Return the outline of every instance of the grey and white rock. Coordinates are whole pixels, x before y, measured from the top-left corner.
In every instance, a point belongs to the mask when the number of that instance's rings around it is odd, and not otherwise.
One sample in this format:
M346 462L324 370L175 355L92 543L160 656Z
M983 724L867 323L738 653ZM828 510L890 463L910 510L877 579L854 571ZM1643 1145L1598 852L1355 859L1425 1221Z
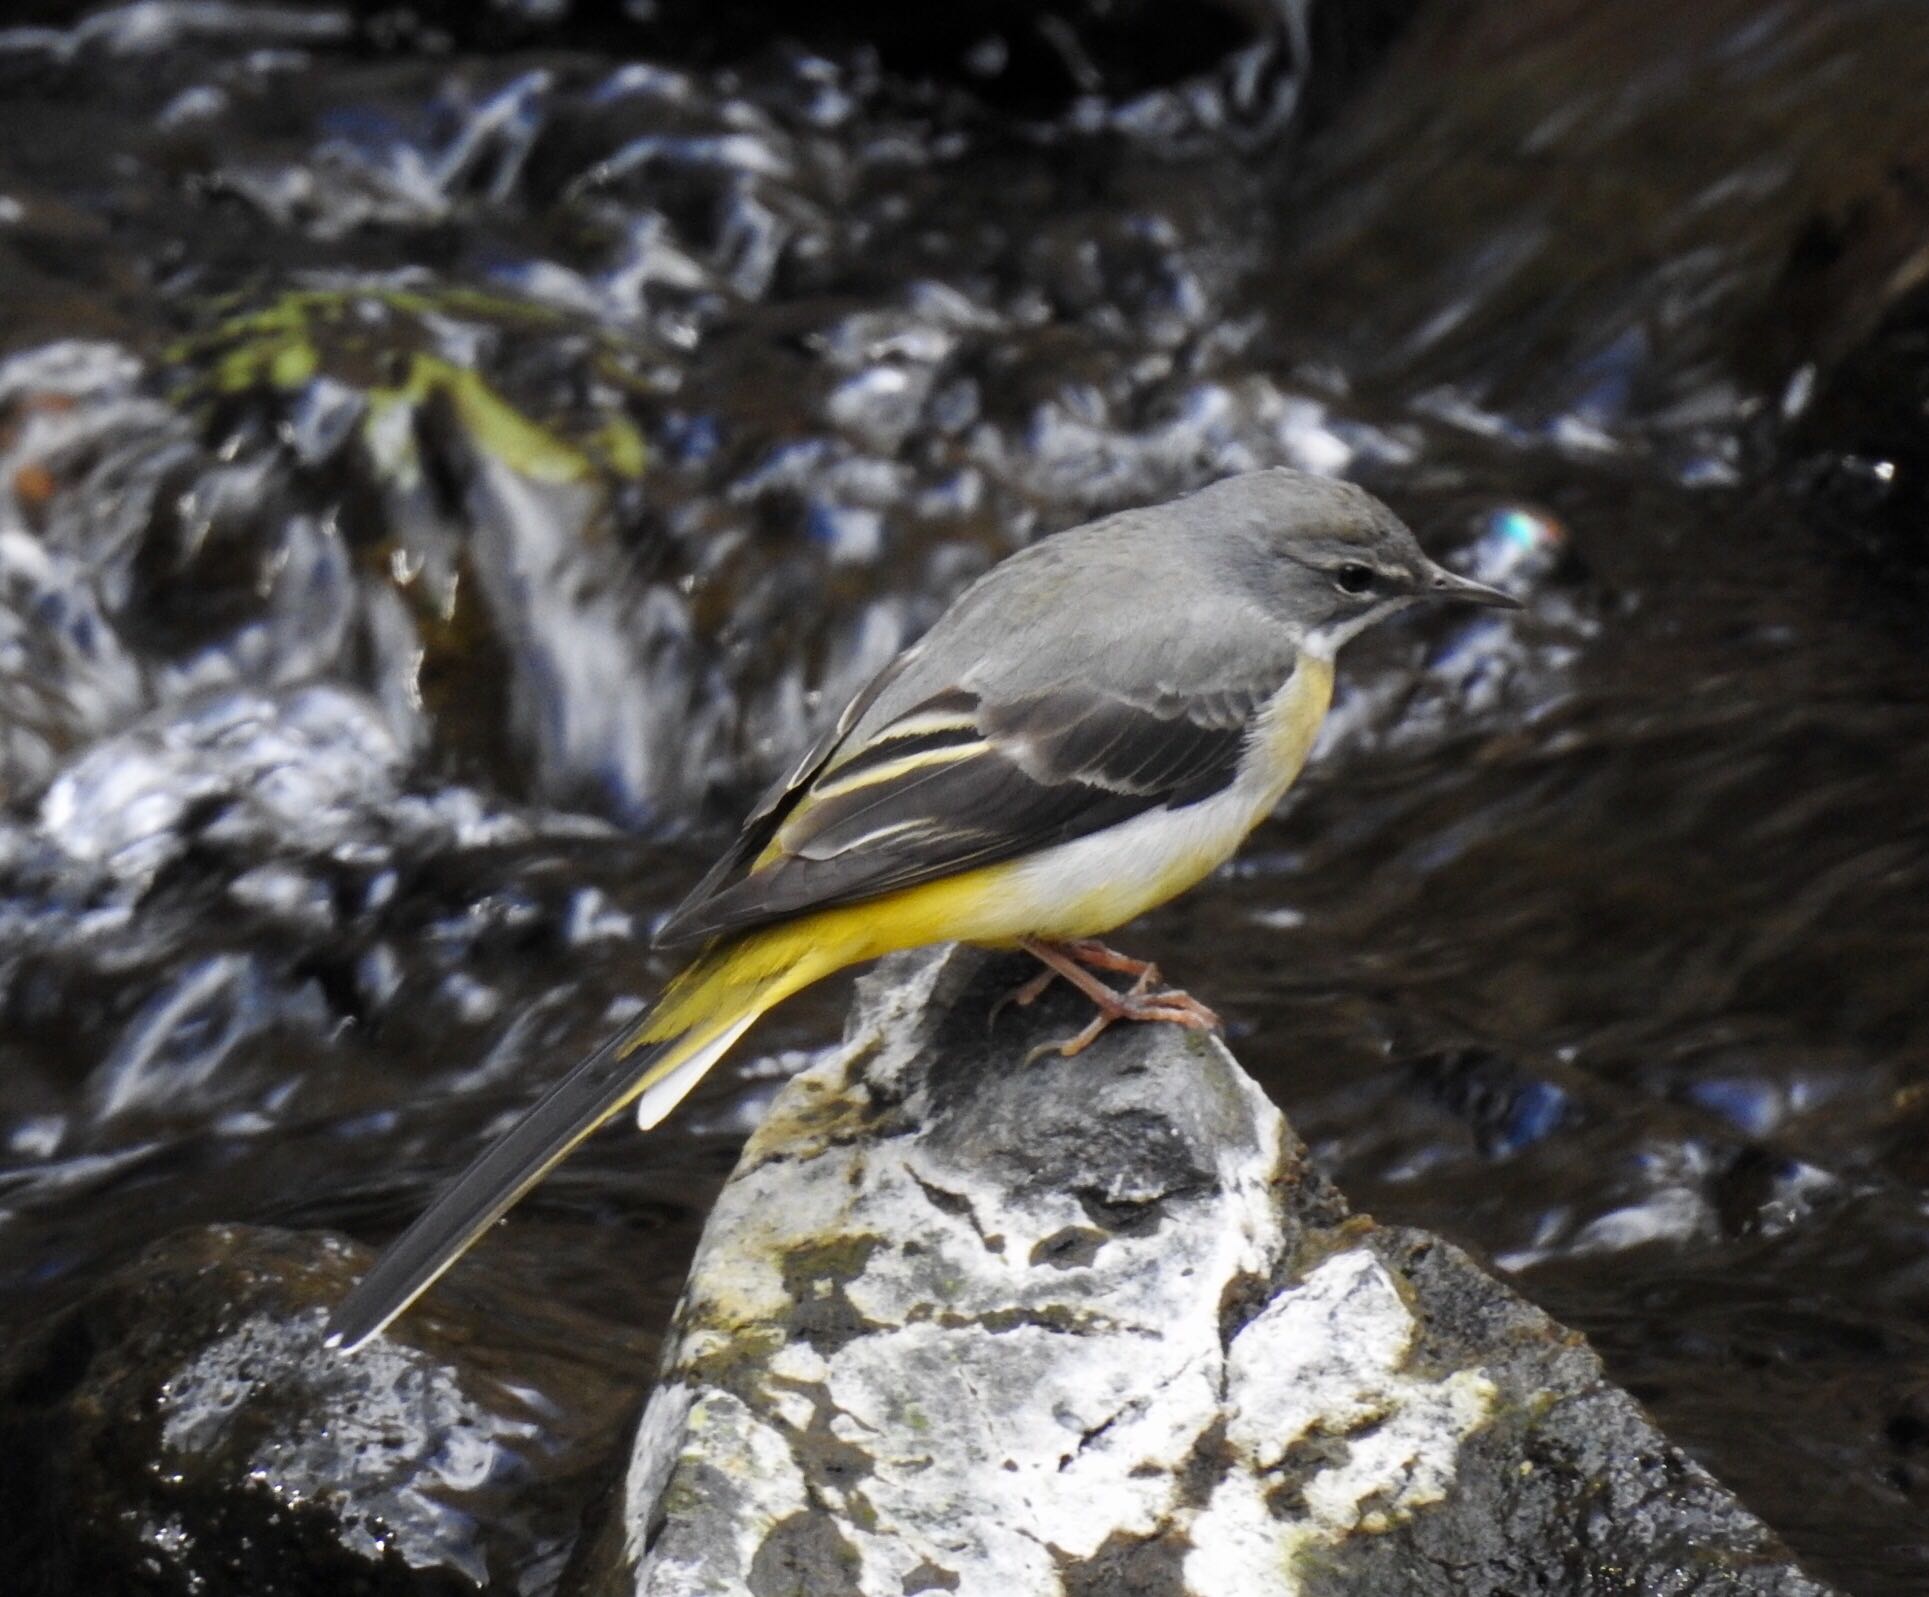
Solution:
M459 1597L551 1591L579 1527L582 1504L603 1488L619 1456L635 1388L626 1381L646 1345L562 1304L523 1304L511 1326L453 1293L407 1328L349 1360L321 1345L326 1312L370 1262L367 1250L328 1235L239 1225L183 1229L103 1278L80 1300L0 1349L0 1552L6 1592L157 1597Z
M1271 1105L1218 1042L1165 1027L1121 1027L1076 1060L1025 1054L1078 1022L1071 1001L1052 998L986 1026L991 1000L1022 968L958 951L895 960L865 985L844 1050L790 1082L749 1144L708 1225L621 1491L564 1578L572 1597L893 1597L946 1590L962 1597L1256 1597L1292 1593L1818 1594L1773 1535L1659 1434L1583 1343L1438 1239L1350 1216Z

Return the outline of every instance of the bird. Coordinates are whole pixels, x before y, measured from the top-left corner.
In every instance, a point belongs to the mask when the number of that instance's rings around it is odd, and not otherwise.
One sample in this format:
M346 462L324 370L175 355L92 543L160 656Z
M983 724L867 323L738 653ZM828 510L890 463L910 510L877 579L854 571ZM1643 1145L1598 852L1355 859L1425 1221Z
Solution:
M737 838L655 934L655 944L695 951L653 1006L574 1067L439 1195L340 1302L326 1329L327 1344L351 1352L379 1334L584 1137L628 1105L645 1130L658 1124L758 1017L788 996L836 971L901 949L952 941L1033 953L1042 968L1014 997L1022 1003L1062 977L1095 1002L1094 1023L1060 1046L1074 1053L1116 1019L1216 1026L1213 1012L1185 993L1159 987L1157 967L1111 950L1100 938L1208 877L1273 810L1301 770L1332 698L1336 652L1361 631L1412 605L1440 600L1517 609L1514 597L1437 565L1392 510L1356 484L1274 467L1225 478L1165 504L1125 510L1039 540L993 565L857 694L831 726L751 810ZM1122 992L1098 973L1133 977Z

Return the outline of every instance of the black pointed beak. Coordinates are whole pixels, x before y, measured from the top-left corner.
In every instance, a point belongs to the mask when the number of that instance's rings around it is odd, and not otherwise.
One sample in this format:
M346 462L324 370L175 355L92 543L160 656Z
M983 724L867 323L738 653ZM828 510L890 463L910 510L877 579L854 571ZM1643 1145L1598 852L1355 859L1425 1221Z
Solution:
M1503 590L1466 578L1432 563L1423 580L1417 596L1424 599L1456 602L1505 609L1521 609L1521 601Z

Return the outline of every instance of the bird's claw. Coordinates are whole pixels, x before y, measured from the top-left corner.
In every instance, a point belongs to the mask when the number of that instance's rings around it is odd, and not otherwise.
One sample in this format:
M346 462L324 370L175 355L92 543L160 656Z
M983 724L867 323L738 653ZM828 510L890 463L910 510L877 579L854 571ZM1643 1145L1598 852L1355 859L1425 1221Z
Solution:
M1034 1001L1060 974L1080 989L1098 1011L1087 1025L1071 1037L1039 1045L1028 1052L1024 1061L1027 1065L1053 1050L1069 1058L1083 1051L1118 1020L1167 1022L1195 1030L1223 1031L1223 1023L1215 1012L1182 990L1158 988L1160 973L1155 963L1130 958L1091 940L1054 946L1039 940L1024 944L1047 968L998 1002L993 1017L1009 1002L1024 1006ZM1092 966L1134 975L1132 988L1119 994L1080 966Z

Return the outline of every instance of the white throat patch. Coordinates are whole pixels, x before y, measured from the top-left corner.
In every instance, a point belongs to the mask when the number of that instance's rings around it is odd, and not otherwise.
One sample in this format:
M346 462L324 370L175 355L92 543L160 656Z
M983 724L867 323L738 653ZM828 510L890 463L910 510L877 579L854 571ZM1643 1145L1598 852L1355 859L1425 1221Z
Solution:
M1354 616L1325 623L1308 631L1300 645L1303 650L1314 657L1331 662L1341 647L1359 633L1418 601L1415 596L1403 596L1382 601Z

